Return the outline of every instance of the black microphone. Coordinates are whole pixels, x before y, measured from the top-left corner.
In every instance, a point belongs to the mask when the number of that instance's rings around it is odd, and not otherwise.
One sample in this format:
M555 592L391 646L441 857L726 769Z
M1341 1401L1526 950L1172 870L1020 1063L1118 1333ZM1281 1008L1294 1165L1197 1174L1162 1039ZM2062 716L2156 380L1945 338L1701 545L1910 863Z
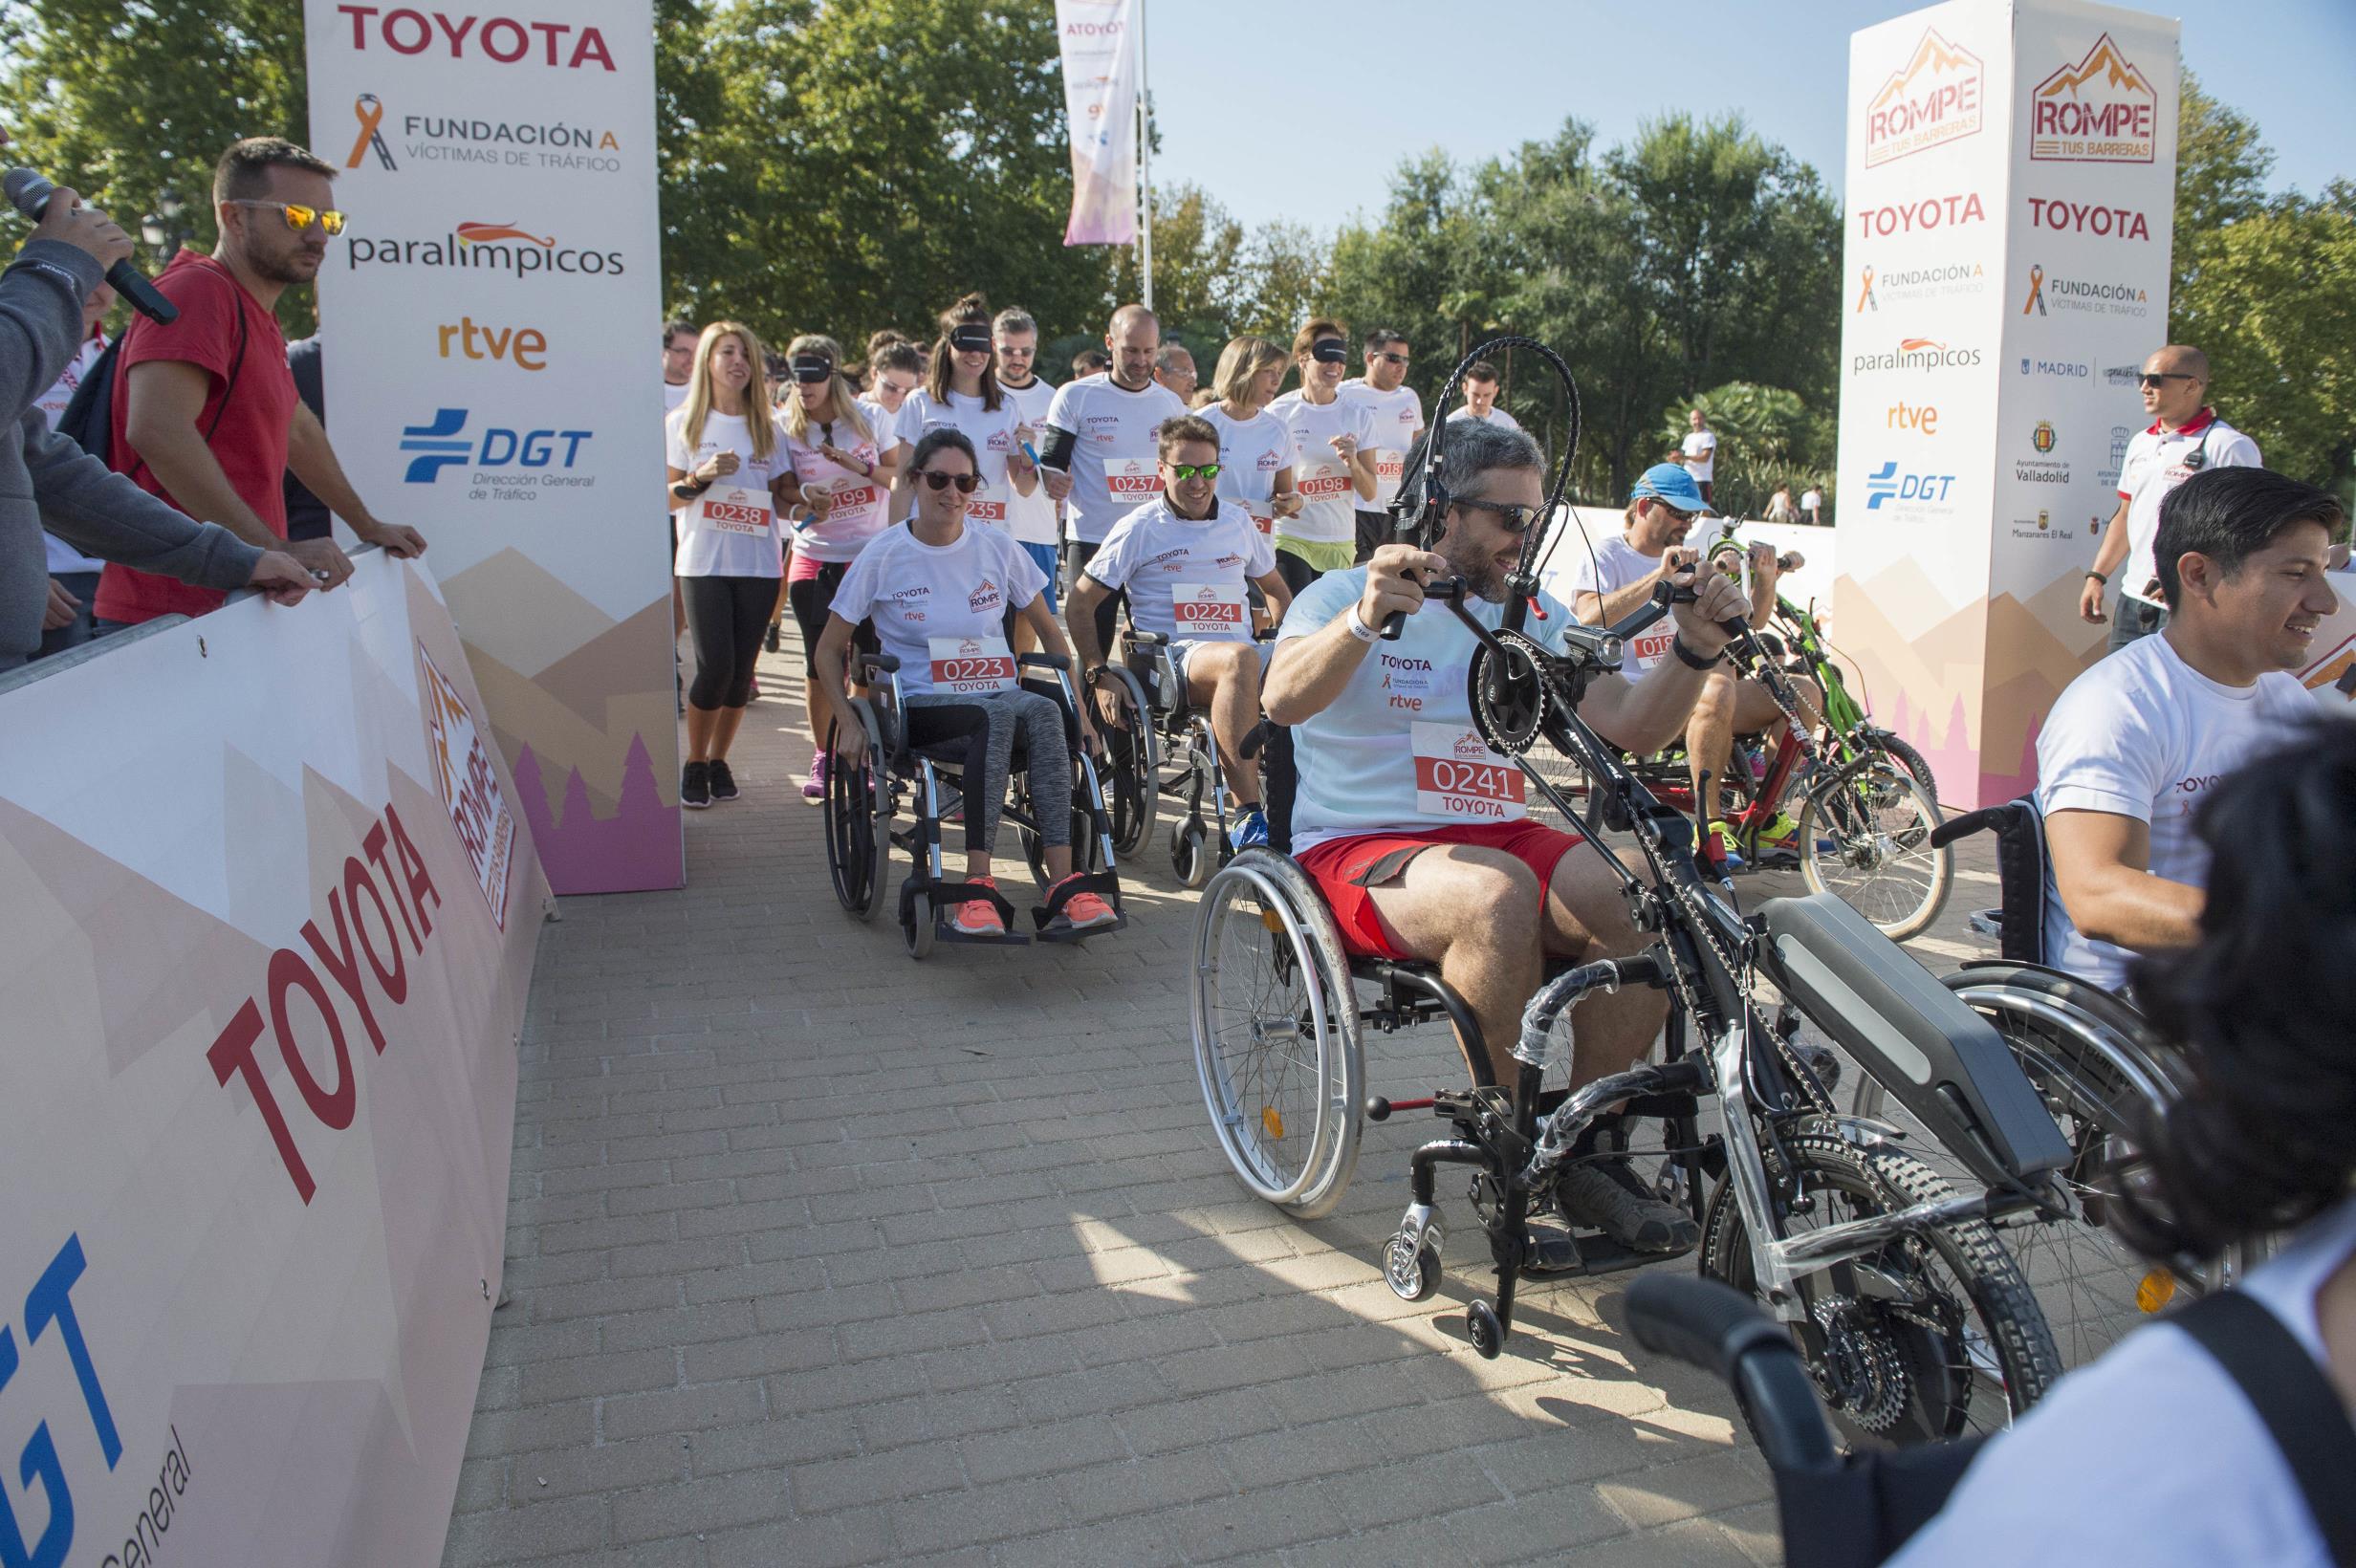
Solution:
M165 326L177 320L180 313L126 257L112 264L104 278L137 312ZM51 197L57 187L51 181L28 168L16 167L0 176L0 188L17 209L37 225L42 220Z

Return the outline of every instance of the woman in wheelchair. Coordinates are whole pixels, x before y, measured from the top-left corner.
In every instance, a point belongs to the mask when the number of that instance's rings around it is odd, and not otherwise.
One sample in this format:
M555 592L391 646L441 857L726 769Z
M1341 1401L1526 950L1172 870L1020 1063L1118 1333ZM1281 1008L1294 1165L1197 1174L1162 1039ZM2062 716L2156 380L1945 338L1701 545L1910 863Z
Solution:
M1282 625L1262 699L1272 721L1292 727L1298 781L1292 815L1292 853L1332 911L1346 948L1355 955L1432 962L1475 1014L1495 1083L1512 1082L1520 1009L1541 983L1545 959L1626 956L1643 945L1616 882L1596 858L1569 856L1577 838L1527 819L1521 774L1485 745L1473 725L1466 677L1476 641L1450 613L1425 609L1425 583L1458 577L1485 625L1498 625L1508 575L1544 499L1540 452L1526 435L1472 420L1452 420L1439 436L1449 495L1434 551L1385 544L1367 565L1326 574L1295 600ZM1648 751L1678 734L1729 638L1720 624L1744 613L1737 588L1703 567L1695 579L1696 601L1676 607L1676 654L1634 681L1607 674L1589 686L1581 716L1619 745ZM1621 1161L1582 1164L1561 1185L1565 1217L1599 1229L1628 1249L1663 1252L1691 1246L1696 1229L1687 1212L1647 1195ZM1590 996L1576 1011L1575 1085L1625 1069L1646 1054L1667 1013L1660 992L1633 989ZM1559 652L1569 608L1541 596L1527 633ZM1395 611L1407 616L1402 636L1383 642L1381 629Z
M1069 649L1043 600L1044 574L1011 535L996 528L966 526L971 497L981 487L973 446L961 431L948 426L927 431L916 444L909 463L917 508L909 521L884 532L859 555L837 593L816 652L821 688L833 711L840 764L856 770L866 755L866 728L845 693L845 660L858 623L870 620L885 652L898 660L907 749L961 743L968 883L987 890L988 897L964 901L949 912L949 928L962 937L1006 936L1008 906L996 896L992 856L1017 738L1028 760L1025 773L1044 848L1052 934L1117 925L1118 912L1094 892L1064 886L1074 881L1069 754L1062 709L1050 697L1021 687L1006 633L1010 610L1029 622L1049 653L1068 659ZM1098 740L1083 704L1077 716L1080 740L1093 753Z
M1096 643L1095 606L1106 596L1125 588L1135 629L1167 641L1185 702L1209 710L1225 788L1238 810L1232 837L1237 848L1269 840L1255 769L1244 758L1245 738L1257 723L1266 644L1254 641L1246 584L1259 586L1273 617L1280 619L1290 601L1268 536L1257 532L1250 512L1217 493L1224 470L1217 431L1205 420L1190 416L1164 423L1157 435L1162 495L1118 520L1072 589L1067 620L1083 671L1096 672L1105 654Z

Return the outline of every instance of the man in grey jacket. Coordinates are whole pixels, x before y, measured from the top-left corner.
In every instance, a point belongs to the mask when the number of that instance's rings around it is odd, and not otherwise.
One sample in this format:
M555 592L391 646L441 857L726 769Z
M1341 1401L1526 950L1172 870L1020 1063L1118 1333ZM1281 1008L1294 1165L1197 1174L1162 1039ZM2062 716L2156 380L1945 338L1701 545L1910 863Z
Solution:
M296 602L316 584L310 574L289 555L251 547L217 525L193 521L109 469L106 464L49 428L35 404L77 352L83 330L82 302L114 261L131 254L130 240L104 214L79 206L75 192L60 189L15 262L0 274L0 420L13 429L0 428L0 671L21 664L37 649L50 591L42 537L43 526L91 555L213 588L255 587L282 605Z

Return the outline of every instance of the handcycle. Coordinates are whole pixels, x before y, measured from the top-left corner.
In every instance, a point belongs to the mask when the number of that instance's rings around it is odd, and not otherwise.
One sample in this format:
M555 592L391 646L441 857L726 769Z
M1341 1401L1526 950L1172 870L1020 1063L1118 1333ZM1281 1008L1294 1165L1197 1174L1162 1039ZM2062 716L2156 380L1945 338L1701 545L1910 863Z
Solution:
M830 876L840 903L855 919L870 923L885 904L891 850L901 848L913 862L898 892L898 919L910 956L928 957L937 942L1022 945L1034 939L1016 930L1014 906L994 888L948 877L944 864L942 825L965 815L964 786L952 747L909 747L899 660L893 655L862 651L854 655L854 680L874 694L850 699L868 740L859 767L842 766L830 725L827 746L838 759L827 774L825 832ZM1080 744L1068 658L1029 652L1016 660L1024 687L1049 696L1061 709L1072 774L1071 840L1078 878L1056 889L1048 904L1032 911L1038 941L1076 941L1124 926L1111 832L1095 760ZM1017 829L1030 867L1043 893L1048 887L1042 827L1030 797L1029 772L1035 762L1018 740L1009 775L1010 798L1001 818ZM1096 892L1122 917L1114 924L1068 934L1048 930L1049 923L1074 892ZM996 907L1006 932L993 937L956 931L947 918L958 903L983 899ZM905 828L895 825L903 802L912 805L913 820Z
M1486 1236L1495 1287L1466 1309L1466 1333L1484 1358L1500 1354L1532 1256L1530 1218L1550 1207L1562 1173L1589 1162L1641 1156L1657 1193L1698 1220L1701 1272L1756 1296L1791 1334L1842 1429L1856 1443L1916 1443L2000 1424L2039 1399L2060 1369L2037 1303L1988 1221L2066 1201L2050 1181L2068 1150L1995 1031L1846 904L1827 895L1772 901L1745 919L1698 870L1691 820L1664 804L1576 712L1587 681L1619 665L1623 642L1668 613L1669 589L1612 629L1566 627L1560 657L1520 633L1539 542L1532 529L1497 632L1465 613L1462 582L1427 584L1427 610L1458 614L1479 642L1468 682L1476 729L1609 864L1649 946L1634 956L1557 968L1523 1011L1512 1083L1494 1081L1477 1020L1432 965L1347 956L1332 916L1303 871L1276 848L1245 850L1212 879L1198 908L1190 1013L1198 1074L1217 1139L1247 1189L1304 1219L1331 1211L1356 1167L1363 1122L1428 1106L1453 1129L1410 1157L1410 1203L1383 1252L1384 1278L1404 1300L1429 1300L1442 1282L1437 1167L1472 1166L1472 1209ZM1635 984L1669 993L1662 1057L1565 1092L1544 1082L1574 1007L1588 993ZM1804 1021L1830 1036L1965 1161L1982 1189L1960 1195L1876 1124L1842 1115L1793 1038ZM1363 1034L1429 1021L1454 1026L1473 1084L1416 1101L1365 1099ZM1647 865L1640 876L1606 846L1529 755L1540 740L1606 786ZM1569 1262L1548 1259L1548 1276L1599 1274L1658 1260L1594 1234L1572 1234ZM1516 338L1481 346L1475 359L1512 342L1570 375L1545 346ZM1755 992L1763 978L1786 1000L1771 1016ZM1659 1147L1635 1147L1639 1125L1659 1123ZM1719 1100L1711 1130L1701 1104Z
M1113 693L1117 713L1100 730L1105 741L1114 849L1134 856L1154 825L1160 795L1167 794L1179 800L1183 814L1171 829L1169 845L1173 870L1184 887L1201 889L1215 868L1233 858L1229 836L1232 801L1208 711L1191 704L1168 637L1130 626L1126 631L1127 659L1094 670L1094 683ZM1257 642L1274 636L1273 627L1258 634Z

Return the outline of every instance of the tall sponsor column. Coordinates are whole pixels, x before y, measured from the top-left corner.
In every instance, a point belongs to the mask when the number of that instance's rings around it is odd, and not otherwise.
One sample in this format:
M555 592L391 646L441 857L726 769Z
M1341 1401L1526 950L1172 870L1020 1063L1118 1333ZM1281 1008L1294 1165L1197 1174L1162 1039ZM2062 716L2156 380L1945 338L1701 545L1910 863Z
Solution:
M2177 116L2177 22L2075 0L2022 0L2014 10L2015 88L2005 107L2011 142L2002 353L1991 563L1990 633L1979 757L1982 799L2009 799L2035 785L2035 741L2044 717L2071 678L2105 651L2106 628L2081 621L2077 599L2103 529L2114 513L2124 446L2145 421L2135 382L2142 359L2167 341Z
M1838 641L1857 663L1876 717L1925 752L1949 801L1966 800L1976 784L1990 565L1987 523L1995 505L2006 145L2003 119L2011 73L2008 9L1980 0L1956 0L1856 33L1851 41L1843 377L1836 502L1839 530L1834 611Z
M338 167L338 205L351 216L320 272L327 416L345 468L381 514L420 526L553 887L560 894L669 887L683 880L666 527L655 499L663 463L655 351L662 322L649 0L539 0L539 11L432 11L306 0L313 148Z

